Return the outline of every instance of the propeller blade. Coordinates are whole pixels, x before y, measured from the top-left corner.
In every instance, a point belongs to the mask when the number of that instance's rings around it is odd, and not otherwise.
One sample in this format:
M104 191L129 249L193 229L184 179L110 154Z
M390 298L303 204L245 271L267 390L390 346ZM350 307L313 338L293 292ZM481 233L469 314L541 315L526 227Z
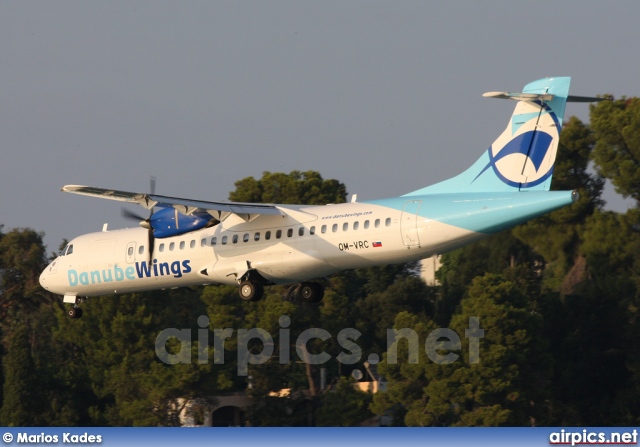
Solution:
M155 239L152 230L149 230L148 233L149 253L149 257L148 261L149 267L151 264L153 259L154 243Z
M123 217L127 219L139 221L140 226L148 230L149 263L150 265L153 259L154 245L155 239L153 229L151 225L151 218L154 213L154 208L149 209L149 216L145 217L139 214L132 212L125 208L122 208L121 211ZM150 193L155 195L156 183L156 179L154 176L150 176Z
M121 208L122 217L131 220L143 221L147 221L147 218L131 211L125 208Z
M150 194L154 195L156 191L156 179L154 176L150 176ZM155 211L155 210L153 206L150 210L149 218L150 220L151 214L152 216Z

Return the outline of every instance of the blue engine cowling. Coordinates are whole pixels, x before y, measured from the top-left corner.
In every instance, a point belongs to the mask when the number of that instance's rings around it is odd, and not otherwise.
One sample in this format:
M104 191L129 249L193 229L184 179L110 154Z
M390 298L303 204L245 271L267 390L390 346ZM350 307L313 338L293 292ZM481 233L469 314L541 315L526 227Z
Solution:
M179 235L198 230L205 227L213 220L212 216L206 213L196 213L189 215L185 215L172 208L164 208L154 213L150 219L150 224L153 229L153 235L157 238L164 238Z

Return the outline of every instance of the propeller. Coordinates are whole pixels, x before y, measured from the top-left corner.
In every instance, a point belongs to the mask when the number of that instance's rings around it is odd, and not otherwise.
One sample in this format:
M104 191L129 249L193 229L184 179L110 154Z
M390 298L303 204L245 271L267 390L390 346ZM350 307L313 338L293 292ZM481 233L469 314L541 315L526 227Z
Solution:
M139 214L133 212L123 207L121 210L122 217L126 219L138 221L140 226L148 230L148 238L149 254L148 263L151 264L153 258L154 244L155 239L154 236L154 230L151 224L151 218L155 212L153 206L150 210L149 216L145 217ZM152 195L155 194L156 181L155 177L151 176L150 179L150 192Z
M132 212L125 208L122 208L122 217L126 219L131 220L139 221L142 227L147 229L151 229L150 218L153 213L152 210L150 217L145 217L139 214Z

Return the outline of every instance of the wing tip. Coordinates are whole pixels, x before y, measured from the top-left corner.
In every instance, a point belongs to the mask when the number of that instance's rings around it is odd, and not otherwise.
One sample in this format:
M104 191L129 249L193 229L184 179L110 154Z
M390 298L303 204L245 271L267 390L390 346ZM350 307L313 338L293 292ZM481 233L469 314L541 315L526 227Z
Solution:
M86 187L87 186L79 185L64 185L61 189L62 192L74 192Z

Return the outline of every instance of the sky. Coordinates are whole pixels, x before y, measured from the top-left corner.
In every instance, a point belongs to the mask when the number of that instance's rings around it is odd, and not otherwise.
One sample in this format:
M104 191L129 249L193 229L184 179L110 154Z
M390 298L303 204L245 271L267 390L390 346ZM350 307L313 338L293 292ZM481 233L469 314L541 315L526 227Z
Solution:
M640 2L624 0L613 2L580 0L520 2L516 1L357 1L353 0L293 1L110 1L106 2L3 0L0 4L0 212L3 231L26 227L44 233L49 252L56 251L63 239L102 229L105 222L111 229L137 225L121 218L121 203L61 193L63 184L79 184L147 193L150 175L157 177L157 194L205 200L226 200L236 181L249 176L260 178L263 172L319 171L324 178L336 178L361 200L398 196L458 174L471 165L504 129L515 104L481 97L486 91L520 91L526 83L547 76L572 76L571 94L585 96L608 93L618 96L640 96L638 45L640 41ZM605 195L608 208L623 212L629 204L609 187ZM588 122L587 104L568 104L566 112Z

